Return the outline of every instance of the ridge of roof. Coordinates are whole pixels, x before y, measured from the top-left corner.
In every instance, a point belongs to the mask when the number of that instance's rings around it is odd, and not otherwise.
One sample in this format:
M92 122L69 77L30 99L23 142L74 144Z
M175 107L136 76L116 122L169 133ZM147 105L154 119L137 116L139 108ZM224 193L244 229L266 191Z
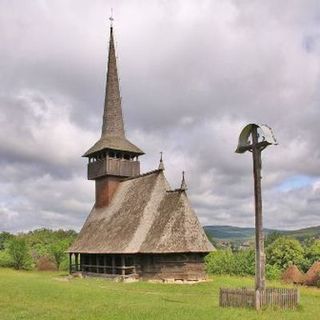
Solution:
M156 170L149 171L136 176L125 178L127 179L123 180L123 182L126 181L136 179L150 175L155 173L159 173L163 171L162 169L154 169Z
M186 191L185 189L181 188L176 188L178 189L170 190L165 191L168 193L173 193L177 192L182 193Z

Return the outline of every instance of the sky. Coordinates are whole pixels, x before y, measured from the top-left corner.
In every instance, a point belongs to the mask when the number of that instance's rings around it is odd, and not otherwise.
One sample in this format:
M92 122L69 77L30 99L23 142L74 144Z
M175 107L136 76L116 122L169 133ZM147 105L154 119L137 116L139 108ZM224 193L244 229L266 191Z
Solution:
M240 154L234 153L241 129L248 123L258 123L271 125L279 144L265 149L262 155L263 177L262 181L264 225L269 228L290 229L320 225L320 156L318 142L320 134L320 30L320 2L316 0L269 1L239 0L212 1L192 0L162 1L36 0L32 1L0 0L0 231L20 232L42 227L80 230L94 202L94 182L86 180L86 159L80 157L100 137L101 131L109 31L110 8L114 13L114 29L124 117L127 138L147 153L140 158L143 173L157 168L162 150L166 176L173 188L180 187L181 171L185 170L189 197L202 225L221 225L254 226L252 158L250 153Z

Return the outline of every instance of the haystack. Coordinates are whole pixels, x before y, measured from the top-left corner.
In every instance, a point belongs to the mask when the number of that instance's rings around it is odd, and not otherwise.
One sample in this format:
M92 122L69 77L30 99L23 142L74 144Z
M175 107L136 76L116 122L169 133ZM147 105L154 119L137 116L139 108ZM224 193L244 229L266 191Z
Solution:
M42 257L41 257L37 260L36 265L38 271L56 271L57 269L56 264L48 257L44 256Z
M317 261L312 265L306 274L306 278L305 279L304 284L310 286L316 286L317 284L320 280L320 261Z
M300 271L296 265L291 265L283 272L282 276L282 280L286 283L301 284L303 284L305 276L305 274Z

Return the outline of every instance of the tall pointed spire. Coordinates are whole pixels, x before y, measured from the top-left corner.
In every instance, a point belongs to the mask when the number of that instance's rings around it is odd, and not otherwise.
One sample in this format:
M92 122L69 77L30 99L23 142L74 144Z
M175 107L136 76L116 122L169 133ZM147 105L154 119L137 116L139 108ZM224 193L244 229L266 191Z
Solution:
M105 150L122 151L128 158L128 152L133 156L138 156L144 154L144 152L128 140L126 138L125 134L123 117L121 103L118 74L117 67L115 50L113 32L113 17L111 16L109 51L108 60L108 64L104 107L102 131L101 138L82 156L87 157L96 156L96 154Z
M112 22L113 18L111 18L110 35L109 50L108 63L108 67L106 83L106 90L104 108L103 120L102 133L102 137L107 135L112 136L125 137L124 125L123 121L119 83L117 68L115 49L114 43L113 30Z

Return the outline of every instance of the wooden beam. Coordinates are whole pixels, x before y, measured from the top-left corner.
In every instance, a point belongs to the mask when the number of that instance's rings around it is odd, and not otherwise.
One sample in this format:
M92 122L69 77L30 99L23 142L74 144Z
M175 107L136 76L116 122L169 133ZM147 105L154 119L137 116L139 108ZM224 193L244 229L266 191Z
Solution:
M112 255L112 274L115 274L116 273L115 264L115 257L116 256Z
M260 301L261 292L265 289L265 265L264 242L263 230L262 209L261 180L261 150L258 144L258 135L257 128L253 126L252 133L252 146L253 164L254 184L255 206L255 227L256 235L255 233L256 256L256 273L255 278L256 300L256 308L259 309L261 304Z

